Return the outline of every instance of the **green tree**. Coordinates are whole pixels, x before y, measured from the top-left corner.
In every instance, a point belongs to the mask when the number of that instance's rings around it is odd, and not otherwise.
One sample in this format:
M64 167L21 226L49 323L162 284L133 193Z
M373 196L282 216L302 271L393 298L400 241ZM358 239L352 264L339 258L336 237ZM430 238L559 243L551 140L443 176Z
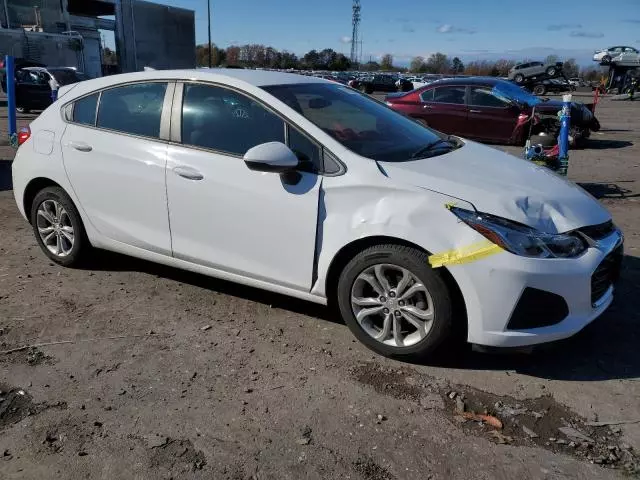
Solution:
M390 71L394 69L393 64L393 56L390 54L384 54L382 58L380 64L380 66L381 70L386 71Z
M452 73L458 74L464 72L464 65L463 63L458 57L454 57L452 61Z

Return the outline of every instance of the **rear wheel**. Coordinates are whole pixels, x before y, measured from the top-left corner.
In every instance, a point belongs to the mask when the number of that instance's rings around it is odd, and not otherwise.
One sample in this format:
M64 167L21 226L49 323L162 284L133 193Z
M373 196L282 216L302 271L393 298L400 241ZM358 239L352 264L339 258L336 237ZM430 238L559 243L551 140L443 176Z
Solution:
M546 89L544 85L536 85L533 89L533 93L536 95L543 95L546 93Z
M547 74L552 77L556 75L557 71L556 67L548 67L546 71Z
M520 84L521 83L524 81L524 76L521 74L517 74L516 76L515 74L514 80L515 82Z
M89 243L79 214L75 206L64 190L59 187L47 187L39 192L34 199L31 208L31 223L38 243L45 254L53 261L64 266L73 266L79 264L82 256L89 247Z
M452 305L448 289L442 278L429 266L427 254L409 247L391 244L371 247L358 254L346 266L339 277L337 296L341 315L354 335L369 348L383 355L402 358L421 358L433 352L452 331Z
M607 64L611 62L611 57L608 55L606 55L602 58L601 63Z

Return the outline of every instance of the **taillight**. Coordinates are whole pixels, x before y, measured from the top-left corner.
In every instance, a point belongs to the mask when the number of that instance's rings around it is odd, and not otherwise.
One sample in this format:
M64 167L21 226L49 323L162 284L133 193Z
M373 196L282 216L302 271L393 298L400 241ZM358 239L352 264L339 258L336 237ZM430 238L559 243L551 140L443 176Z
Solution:
M31 132L30 127L22 127L18 133L17 137L18 141L18 145L22 145L23 144L30 138L31 134Z

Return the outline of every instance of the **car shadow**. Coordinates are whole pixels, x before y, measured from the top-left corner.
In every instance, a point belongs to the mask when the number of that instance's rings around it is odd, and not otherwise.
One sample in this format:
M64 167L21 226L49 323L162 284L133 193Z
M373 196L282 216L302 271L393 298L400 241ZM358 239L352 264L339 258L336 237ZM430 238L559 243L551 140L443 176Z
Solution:
M0 159L0 191L12 190L12 182L11 161Z
M456 369L510 371L543 379L571 381L597 381L617 379L632 379L640 377L640 356L637 351L640 340L640 299L637 293L640 282L640 258L625 254L621 279L616 288L614 301L610 308L600 317L574 336L568 339L536 347L529 353L514 353L514 351L497 349L490 352L476 352L467 346L443 349L433 360L421 363L430 365Z
M584 189L597 199L620 199L631 198L640 196L639 194L635 194L628 188L621 187L619 184L624 184L635 183L635 180L620 180L615 183L603 182L596 182L578 183L578 185Z
M140 272L205 289L215 292L240 298L315 318L335 323L343 324L342 320L329 307L280 294L192 272L112 252L100 250L95 250L92 256L85 263L82 268L91 271L121 271Z
M604 139L588 138L584 146L585 149L603 150L608 149L618 149L633 146L633 142L622 140Z

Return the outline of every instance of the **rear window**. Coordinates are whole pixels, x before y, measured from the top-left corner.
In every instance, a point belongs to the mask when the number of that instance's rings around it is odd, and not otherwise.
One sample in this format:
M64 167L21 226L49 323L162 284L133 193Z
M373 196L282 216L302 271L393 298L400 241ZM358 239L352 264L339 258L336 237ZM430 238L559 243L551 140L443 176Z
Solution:
M71 69L64 69L62 70L51 70L50 72L56 80L61 86L67 85L79 82L89 78L85 75L75 71Z

